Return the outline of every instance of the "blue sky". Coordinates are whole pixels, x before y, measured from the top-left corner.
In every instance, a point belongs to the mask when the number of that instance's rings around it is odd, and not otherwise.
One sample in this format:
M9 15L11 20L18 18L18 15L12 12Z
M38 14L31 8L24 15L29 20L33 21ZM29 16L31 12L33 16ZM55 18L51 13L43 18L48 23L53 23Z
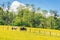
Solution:
M59 15L60 11L60 0L0 0L0 4L4 3L7 4L6 2L10 1L8 2L12 3L14 1L18 1L25 4L34 4L36 8L39 7L42 9L45 9L49 11L50 9L55 10L57 10L59 13L58 12L59 16L60 14Z

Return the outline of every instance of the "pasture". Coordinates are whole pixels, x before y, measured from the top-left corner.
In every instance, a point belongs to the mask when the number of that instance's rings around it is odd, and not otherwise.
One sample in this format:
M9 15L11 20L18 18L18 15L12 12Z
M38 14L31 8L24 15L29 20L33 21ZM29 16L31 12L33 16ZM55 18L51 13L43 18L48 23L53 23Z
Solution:
M19 27L15 30L14 29L13 31L11 26L0 26L0 40L60 40L60 31L58 30L54 30L46 29L34 28L27 28L26 26L27 30L25 31L21 31Z

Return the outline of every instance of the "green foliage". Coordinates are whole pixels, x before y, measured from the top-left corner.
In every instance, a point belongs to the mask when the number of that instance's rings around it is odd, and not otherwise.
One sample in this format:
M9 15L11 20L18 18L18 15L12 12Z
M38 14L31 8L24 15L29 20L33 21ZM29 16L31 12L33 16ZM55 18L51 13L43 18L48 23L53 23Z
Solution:
M6 25L19 26L32 27L42 28L51 29L60 29L60 18L56 18L58 17L57 12L58 11L50 10L51 15L54 14L54 16L50 16L46 17L46 14L49 12L47 10L40 10L40 8L37 8L36 11L38 11L36 14L35 9L33 5L31 5L29 6L32 6L32 10L34 11L29 11L29 7L28 9L29 5L28 3L27 5L27 8L23 9L25 7L20 6L19 8L18 6L18 11L15 15L13 12L9 12L7 9L7 11L3 11L3 10L0 6L0 25ZM42 13L40 12L42 11Z

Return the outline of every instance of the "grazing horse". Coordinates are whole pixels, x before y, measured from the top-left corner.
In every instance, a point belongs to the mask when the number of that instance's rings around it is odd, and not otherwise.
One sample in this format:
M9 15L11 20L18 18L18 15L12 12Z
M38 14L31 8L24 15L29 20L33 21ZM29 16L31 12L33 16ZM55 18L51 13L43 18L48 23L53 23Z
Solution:
M12 27L12 30L16 30L18 28L16 27Z
M24 31L28 30L24 27L22 27L19 29L23 31L26 30Z

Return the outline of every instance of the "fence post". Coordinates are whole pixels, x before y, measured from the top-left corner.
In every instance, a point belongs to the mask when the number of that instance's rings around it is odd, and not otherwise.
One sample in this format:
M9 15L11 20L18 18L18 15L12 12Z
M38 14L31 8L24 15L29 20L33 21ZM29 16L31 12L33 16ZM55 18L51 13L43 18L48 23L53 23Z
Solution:
M50 37L51 35L51 30L50 32Z
M29 29L30 31L31 33L31 28Z

